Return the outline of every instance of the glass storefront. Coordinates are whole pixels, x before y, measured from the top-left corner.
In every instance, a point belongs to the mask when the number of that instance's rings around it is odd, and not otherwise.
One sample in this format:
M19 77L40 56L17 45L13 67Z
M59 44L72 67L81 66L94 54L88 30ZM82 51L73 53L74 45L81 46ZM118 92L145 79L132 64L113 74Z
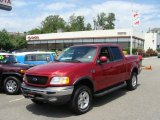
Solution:
M29 41L28 44L28 49L45 50L49 50L53 49L62 50L67 47L74 45L91 44L101 43L118 44L122 47L125 48L129 48L130 46L130 37L126 37L124 38L95 38L91 39L91 38L78 39L64 40L66 39L62 40L49 40L33 41ZM144 47L144 40L139 39L135 38L133 38L133 48L139 48L143 49Z

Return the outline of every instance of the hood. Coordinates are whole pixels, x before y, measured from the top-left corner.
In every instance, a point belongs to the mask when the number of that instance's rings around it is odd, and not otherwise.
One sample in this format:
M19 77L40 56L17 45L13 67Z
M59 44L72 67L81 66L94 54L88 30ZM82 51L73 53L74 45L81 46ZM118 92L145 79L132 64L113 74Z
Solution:
M70 73L75 72L75 70L80 70L82 67L84 70L84 66L85 68L87 64L90 64L88 63L78 63L62 62L58 62L54 63L50 63L42 65L40 65L33 67L28 70L27 70L26 74L41 75L56 75L63 76Z
M18 67L25 68L30 68L31 66L26 64L16 63L11 65L14 67Z
M30 68L30 66L25 64L17 63L13 64L11 64L8 66L13 67L22 68L26 69Z

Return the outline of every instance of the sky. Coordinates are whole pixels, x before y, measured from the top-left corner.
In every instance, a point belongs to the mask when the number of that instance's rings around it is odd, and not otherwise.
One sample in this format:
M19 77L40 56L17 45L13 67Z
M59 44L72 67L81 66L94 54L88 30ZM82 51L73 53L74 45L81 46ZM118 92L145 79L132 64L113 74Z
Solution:
M68 21L69 16L73 15L73 14L77 15L81 15L85 17L85 23L90 22L93 26L93 19L96 18L97 14L104 12L107 14L112 12L115 13L115 17L116 19L115 24L115 28L118 29L122 29L131 28L132 18L132 11L138 11L140 20L140 24L138 26L134 26L135 28L145 32L152 28L159 27L160 27L160 0L11 0L12 4L12 9L13 10L9 11L0 10L0 30L5 29L9 32L26 32L34 28L42 26L41 25L41 23L47 16L52 15L60 15L66 21Z

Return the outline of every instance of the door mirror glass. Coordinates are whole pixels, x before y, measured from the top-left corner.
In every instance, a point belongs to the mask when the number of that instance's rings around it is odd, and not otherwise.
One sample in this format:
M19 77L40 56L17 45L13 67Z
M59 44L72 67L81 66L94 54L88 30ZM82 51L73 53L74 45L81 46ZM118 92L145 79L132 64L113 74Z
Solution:
M108 58L105 56L101 56L99 60L100 60L100 63L104 63L107 62Z

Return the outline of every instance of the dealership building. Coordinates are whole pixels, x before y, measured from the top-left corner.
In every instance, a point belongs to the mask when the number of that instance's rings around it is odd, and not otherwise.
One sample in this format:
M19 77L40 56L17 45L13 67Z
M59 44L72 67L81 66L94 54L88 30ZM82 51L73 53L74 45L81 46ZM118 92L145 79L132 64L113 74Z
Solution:
M145 41L144 48L145 50L150 49L157 50L155 49L160 49L160 28L155 28L151 30L150 30L146 33L145 33L144 37L145 35Z
M62 50L67 47L74 45L90 44L103 43L107 43L118 44L122 47L125 48L129 48L130 46L130 42L132 41L133 49L134 48L139 48L144 49L144 43L145 39L144 38L144 34L140 32L131 30L132 29L115 29L111 30L103 30L85 31L68 32L52 33L46 34L28 35L26 37L27 42L28 46L28 49L41 50L48 50L55 49L59 50L60 49ZM132 40L130 39L132 38Z

